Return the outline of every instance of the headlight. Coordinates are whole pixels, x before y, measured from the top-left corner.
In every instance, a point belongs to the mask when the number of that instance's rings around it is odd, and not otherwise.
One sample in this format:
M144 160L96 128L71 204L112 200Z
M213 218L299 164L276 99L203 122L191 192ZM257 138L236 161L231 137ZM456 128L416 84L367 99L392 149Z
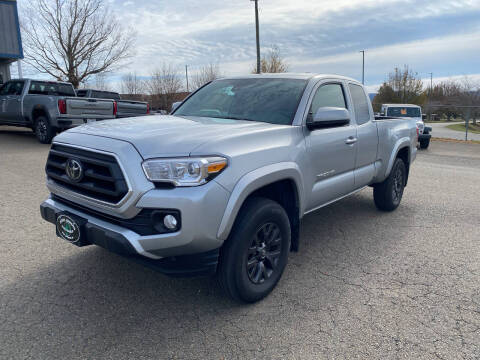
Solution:
M155 182L167 182L172 183L177 186L197 186L202 185L225 169L227 165L227 159L220 157L207 157L205 158L186 158L164 159L154 159L143 162L142 166L148 180Z

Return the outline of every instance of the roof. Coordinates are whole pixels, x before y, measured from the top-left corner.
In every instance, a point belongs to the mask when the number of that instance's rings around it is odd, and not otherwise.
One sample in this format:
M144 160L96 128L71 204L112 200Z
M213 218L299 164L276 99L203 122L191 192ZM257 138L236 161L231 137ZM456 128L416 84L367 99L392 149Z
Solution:
M41 79L23 78L22 78L20 79L13 79L11 80L31 81L47 83L53 83L66 84L71 85L71 83L66 81L47 80Z
M304 73L264 73L260 74L250 74L241 76L226 77L222 79L237 79L260 78L277 78L290 79L309 80L315 78L315 79L328 78L333 78L347 80L351 81L358 82L358 81L352 78L334 74L326 74Z
M12 0L0 0L0 58L7 59L13 61L24 58L21 38L19 21L16 1Z
M390 104L382 104L382 106L393 107L419 107L420 109L420 106L415 104L398 104L392 103Z

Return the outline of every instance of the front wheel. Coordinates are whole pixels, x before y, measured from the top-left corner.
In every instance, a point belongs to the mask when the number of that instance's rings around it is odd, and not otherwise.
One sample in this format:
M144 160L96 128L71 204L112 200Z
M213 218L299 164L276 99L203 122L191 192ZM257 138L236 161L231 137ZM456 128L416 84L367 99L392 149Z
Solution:
M56 133L56 129L52 126L51 125L47 118L43 116L39 116L35 121L33 130L38 141L43 144L47 144L51 143L52 140Z
M403 194L406 181L406 167L404 162L401 158L397 158L395 161L390 174L386 180L379 184L374 184L374 202L378 209L385 211L393 211L398 207L401 201Z
M222 287L230 297L237 301L254 302L263 298L271 292L281 277L287 263L291 239L291 232L289 219L283 207L271 200L261 197L248 199L239 214L231 234L221 251L218 274L218 279Z

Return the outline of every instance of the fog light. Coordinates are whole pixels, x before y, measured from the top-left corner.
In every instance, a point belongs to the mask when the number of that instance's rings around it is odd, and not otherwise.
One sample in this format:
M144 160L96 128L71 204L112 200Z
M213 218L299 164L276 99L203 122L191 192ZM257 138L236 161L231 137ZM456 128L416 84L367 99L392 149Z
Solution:
M163 221L166 228L170 230L173 230L177 228L177 223L178 225L177 219L172 215L166 215Z

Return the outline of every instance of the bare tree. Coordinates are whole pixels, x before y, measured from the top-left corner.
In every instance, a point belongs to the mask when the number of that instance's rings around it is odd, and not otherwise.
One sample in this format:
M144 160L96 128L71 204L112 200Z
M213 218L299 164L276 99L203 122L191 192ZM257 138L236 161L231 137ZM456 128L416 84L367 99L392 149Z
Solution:
M128 73L122 77L121 88L122 93L128 95L141 95L144 90L144 82L140 79L137 77L136 73Z
M164 63L161 68L154 70L150 79L146 82L147 92L151 95L153 103L157 104L165 110L170 110L173 102L178 98L178 94L183 87L183 83L175 66Z
M406 64L403 69L395 68L388 76L388 80L383 83L374 99L375 109L377 110L379 104L386 103L410 103L422 105L425 100L425 95L422 90L423 88L423 84L417 73L412 71Z
M25 60L39 72L46 73L59 80L68 80L77 88L81 82L85 82L91 76L114 70L117 66L130 57L134 40L134 34L128 29L123 28L106 6L104 0L32 0L25 5L22 26L24 38L25 52Z
M283 73L289 71L289 65L285 61L282 55L278 46L272 46L267 55L262 56L261 63L261 73ZM256 63L250 72L257 73Z
M111 91L111 89L107 81L105 73L100 73L95 76L95 81L94 83L95 89L100 90L107 91Z
M211 63L211 64L201 67L198 72L193 75L192 80L192 86L194 90L198 89L207 83L222 77L219 65Z

